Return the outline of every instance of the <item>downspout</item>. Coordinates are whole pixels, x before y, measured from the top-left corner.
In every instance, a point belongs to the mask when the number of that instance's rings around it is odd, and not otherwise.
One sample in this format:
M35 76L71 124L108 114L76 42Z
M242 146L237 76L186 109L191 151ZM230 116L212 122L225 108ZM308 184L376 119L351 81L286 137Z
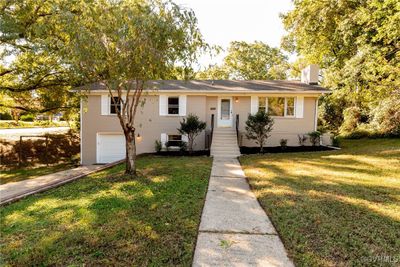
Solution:
M318 115L318 97L315 102L315 115L314 113L315 117L314 126L314 131L317 131Z

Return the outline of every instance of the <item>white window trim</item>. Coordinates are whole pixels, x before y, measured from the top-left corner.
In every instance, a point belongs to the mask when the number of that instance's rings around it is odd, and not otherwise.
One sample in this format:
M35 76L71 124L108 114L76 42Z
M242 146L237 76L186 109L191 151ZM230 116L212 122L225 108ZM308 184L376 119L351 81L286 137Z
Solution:
M182 117L186 116L187 110L187 95L168 95L160 94L159 97L159 116L170 117ZM174 97L178 98L178 114L169 114L168 111L168 100L170 97Z
M277 118L296 118L296 111L297 101L297 97L293 96L294 97L288 96L286 97L282 97L280 98L284 98L284 115L282 116L272 116L270 117ZM287 99L289 98L293 98L294 100L294 114L292 115L287 115ZM269 108L268 98L273 98L271 97L265 97L265 107L267 114L268 112L268 106ZM258 100L258 106L259 104L259 98ZM276 97L279 98L279 96ZM259 111L259 106L258 109Z
M167 141L165 142L169 142L169 136L172 135L181 136L181 140L179 141L184 142L184 135L177 133L179 134L168 134L166 135ZM178 146L170 146L170 148L177 149L181 148Z
M180 98L179 94L178 96L172 95L168 96L167 96L166 100L167 100L166 106L167 108L166 112L167 116L178 116L179 118L181 111ZM169 98L178 98L178 113L176 114L170 114L169 111Z
M117 114L115 113L111 113L111 102L112 104L111 96L107 94L108 95L102 95L101 98L100 102L101 104L101 115L104 116L117 116ZM122 96L122 101L126 101L126 96ZM106 105L105 107L103 106ZM114 97L116 97L115 95Z
M285 97L284 112L284 117L291 118L295 118L296 116L296 99L298 98L294 97ZM294 102L293 111L293 115L287 115L287 99L289 98L293 98Z

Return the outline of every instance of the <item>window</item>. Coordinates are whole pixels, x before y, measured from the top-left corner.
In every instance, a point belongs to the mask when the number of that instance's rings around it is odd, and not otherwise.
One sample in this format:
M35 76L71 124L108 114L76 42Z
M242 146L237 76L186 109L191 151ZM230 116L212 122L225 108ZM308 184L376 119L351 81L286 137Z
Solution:
M168 135L168 141L167 146L170 147L179 147L181 144L182 140L182 136L180 135Z
M286 117L293 117L295 114L295 98L293 97L274 97L264 98L260 97L259 100L259 110L266 110L268 107L268 112L271 116Z
M179 114L179 97L168 97L168 114L172 115Z
M266 98L264 97L259 97L259 104L258 109L259 111L263 110L262 111L266 112Z
M295 101L294 97L289 97L284 99L286 100L285 107L285 116L294 116L295 114Z
M114 97L112 98L114 99L110 98L110 114L117 114L117 108L120 112L121 110L121 101L118 97Z
M269 97L268 100L268 113L272 116L284 116L285 98L281 97Z

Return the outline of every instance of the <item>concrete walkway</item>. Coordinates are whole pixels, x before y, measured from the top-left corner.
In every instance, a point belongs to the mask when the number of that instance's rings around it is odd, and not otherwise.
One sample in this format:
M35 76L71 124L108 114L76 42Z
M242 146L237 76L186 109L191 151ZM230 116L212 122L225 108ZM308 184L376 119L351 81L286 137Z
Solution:
M236 158L214 158L210 181L200 225L199 233L194 257L193 266L294 266L288 257L283 245L275 229L254 195L250 189L239 162Z
M83 166L46 175L31 179L15 182L0 185L0 205L6 204L36 193L45 191L58 186L83 177L92 173L109 168L116 165L122 161L117 162L105 165L95 165Z

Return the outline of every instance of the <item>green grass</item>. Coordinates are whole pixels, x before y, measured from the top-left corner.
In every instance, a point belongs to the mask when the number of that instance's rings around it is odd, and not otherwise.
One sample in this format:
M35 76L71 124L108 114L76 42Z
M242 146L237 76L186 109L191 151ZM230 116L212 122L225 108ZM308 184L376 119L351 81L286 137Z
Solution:
M69 163L61 163L54 165L49 166L33 167L26 167L14 169L0 169L0 184L4 184L12 182L16 182L28 179L37 178L37 177L68 169L74 168L74 165Z
M211 159L206 157L167 157L145 156L137 160L140 177L132 180L123 175L123 165L98 173L44 193L35 195L1 208L0 241L1 266L83 266L191 266L197 232L211 168Z
M241 163L256 195L277 229L290 255L298 266L394 266L400 263L400 139L379 139L371 140L363 139L361 140L342 140L343 149L338 151L302 153L255 155L241 157Z

